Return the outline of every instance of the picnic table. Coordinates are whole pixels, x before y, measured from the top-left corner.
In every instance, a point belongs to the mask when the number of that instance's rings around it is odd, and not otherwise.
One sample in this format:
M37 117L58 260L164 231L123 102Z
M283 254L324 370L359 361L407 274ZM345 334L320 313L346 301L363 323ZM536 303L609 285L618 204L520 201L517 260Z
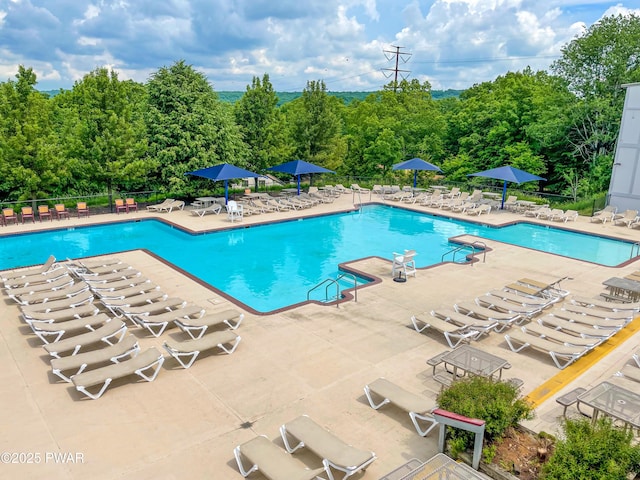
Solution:
M503 369L509 364L507 360L467 344L459 346L453 350L442 355L441 360L447 365L453 367L453 380L458 377L458 371L461 370L460 376L467 373L473 375L477 375L487 377L492 377L496 374L501 379Z
M602 282L607 288L609 292L608 297L629 302L636 302L640 300L640 282L629 278L612 277Z
M578 406L585 405L593 409L592 422L595 423L600 414L619 420L625 424L625 428L640 429L640 395L623 387L616 384L605 381L578 396Z

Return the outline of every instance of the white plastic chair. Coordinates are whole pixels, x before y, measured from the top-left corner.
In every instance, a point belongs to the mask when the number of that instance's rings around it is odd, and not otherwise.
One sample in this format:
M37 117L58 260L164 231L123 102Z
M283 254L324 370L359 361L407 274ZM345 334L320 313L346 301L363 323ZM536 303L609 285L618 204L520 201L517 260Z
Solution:
M243 205L239 204L233 200L229 200L226 206L228 217L233 223L236 219L241 220L243 219Z
M392 272L392 277L395 277L398 270L404 272L405 279L409 275L416 276L416 271L415 262L414 258L416 254L415 250L405 250L403 254L400 254L395 252L393 253Z

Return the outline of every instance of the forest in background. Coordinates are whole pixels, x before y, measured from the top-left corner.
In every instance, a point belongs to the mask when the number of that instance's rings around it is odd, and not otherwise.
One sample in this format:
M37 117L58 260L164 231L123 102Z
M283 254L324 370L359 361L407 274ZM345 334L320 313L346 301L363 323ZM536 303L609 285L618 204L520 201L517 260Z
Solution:
M417 156L441 167L448 182L468 182L467 174L508 164L548 178L541 186L547 192L581 198L607 191L625 94L624 84L640 82L640 16L608 16L563 47L561 57L546 71L511 71L491 81L477 84L455 96L436 99L428 82L413 80L387 84L383 89L349 101L331 94L322 80L310 80L297 98L284 102L274 90L267 73L254 79L234 102L224 101L204 75L182 60L154 72L146 83L119 80L117 72L101 67L87 74L72 87L53 96L37 91L37 77L31 68L20 66L15 79L0 84L0 166L4 174L0 180L0 202L127 191L153 190L177 197L194 196L213 189L211 182L184 175L188 171L228 162L256 172L298 157L336 171L339 175L366 183L408 182L410 172L394 172L391 165ZM421 173L420 181L428 181L428 173ZM522 188L539 188L536 182Z

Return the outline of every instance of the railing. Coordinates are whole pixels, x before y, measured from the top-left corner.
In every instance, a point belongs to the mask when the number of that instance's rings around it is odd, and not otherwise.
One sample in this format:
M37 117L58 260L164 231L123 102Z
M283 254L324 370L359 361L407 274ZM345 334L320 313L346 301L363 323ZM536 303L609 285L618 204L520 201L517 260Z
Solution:
M441 258L441 262L444 262L446 257L451 254L452 254L452 262L456 264L455 258L457 253L463 250L470 248L472 249L472 254L475 254L476 250L473 244L464 244L466 245L461 245L443 254ZM473 265L473 263L470 264Z
M324 280L310 289L307 293L307 301L309 301L311 297L311 293L317 289L325 285L325 297L324 302L328 303L331 301L340 299L340 287L339 280L347 278L353 281L354 289L354 301L357 302L357 279L354 274L347 273L343 273L338 275L336 279L328 278ZM336 288L336 293L334 297L329 298L329 290L333 284ZM336 302L336 308L338 305Z
M482 262L485 263L486 261L486 255L487 247L485 243L481 241L474 241L471 245L474 249L473 255L474 253L475 255L475 247L478 246L478 250L482 251L483 253L483 258Z
M630 259L635 258L633 257L636 256L640 255L640 242L635 242L631 247ZM635 252L635 256L634 253L634 251Z

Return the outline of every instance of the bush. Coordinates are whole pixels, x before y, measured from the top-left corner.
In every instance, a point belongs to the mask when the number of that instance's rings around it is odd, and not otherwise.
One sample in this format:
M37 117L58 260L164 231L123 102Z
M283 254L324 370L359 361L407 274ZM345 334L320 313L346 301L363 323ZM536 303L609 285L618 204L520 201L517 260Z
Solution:
M440 408L468 417L480 419L485 421L485 437L486 443L490 443L502 437L509 427L515 427L523 420L533 418L534 414L531 405L520 396L518 388L508 382L496 381L487 378L475 376L456 381L438 395L437 402ZM458 429L451 429L451 439L463 437L468 448L473 445L473 433Z
M640 474L640 445L632 445L633 437L633 432L616 428L608 418L600 419L594 426L588 419L566 420L563 424L564 438L557 441L555 451L548 463L544 466L541 479L550 480L573 480L577 479L620 480L626 480L630 474Z

